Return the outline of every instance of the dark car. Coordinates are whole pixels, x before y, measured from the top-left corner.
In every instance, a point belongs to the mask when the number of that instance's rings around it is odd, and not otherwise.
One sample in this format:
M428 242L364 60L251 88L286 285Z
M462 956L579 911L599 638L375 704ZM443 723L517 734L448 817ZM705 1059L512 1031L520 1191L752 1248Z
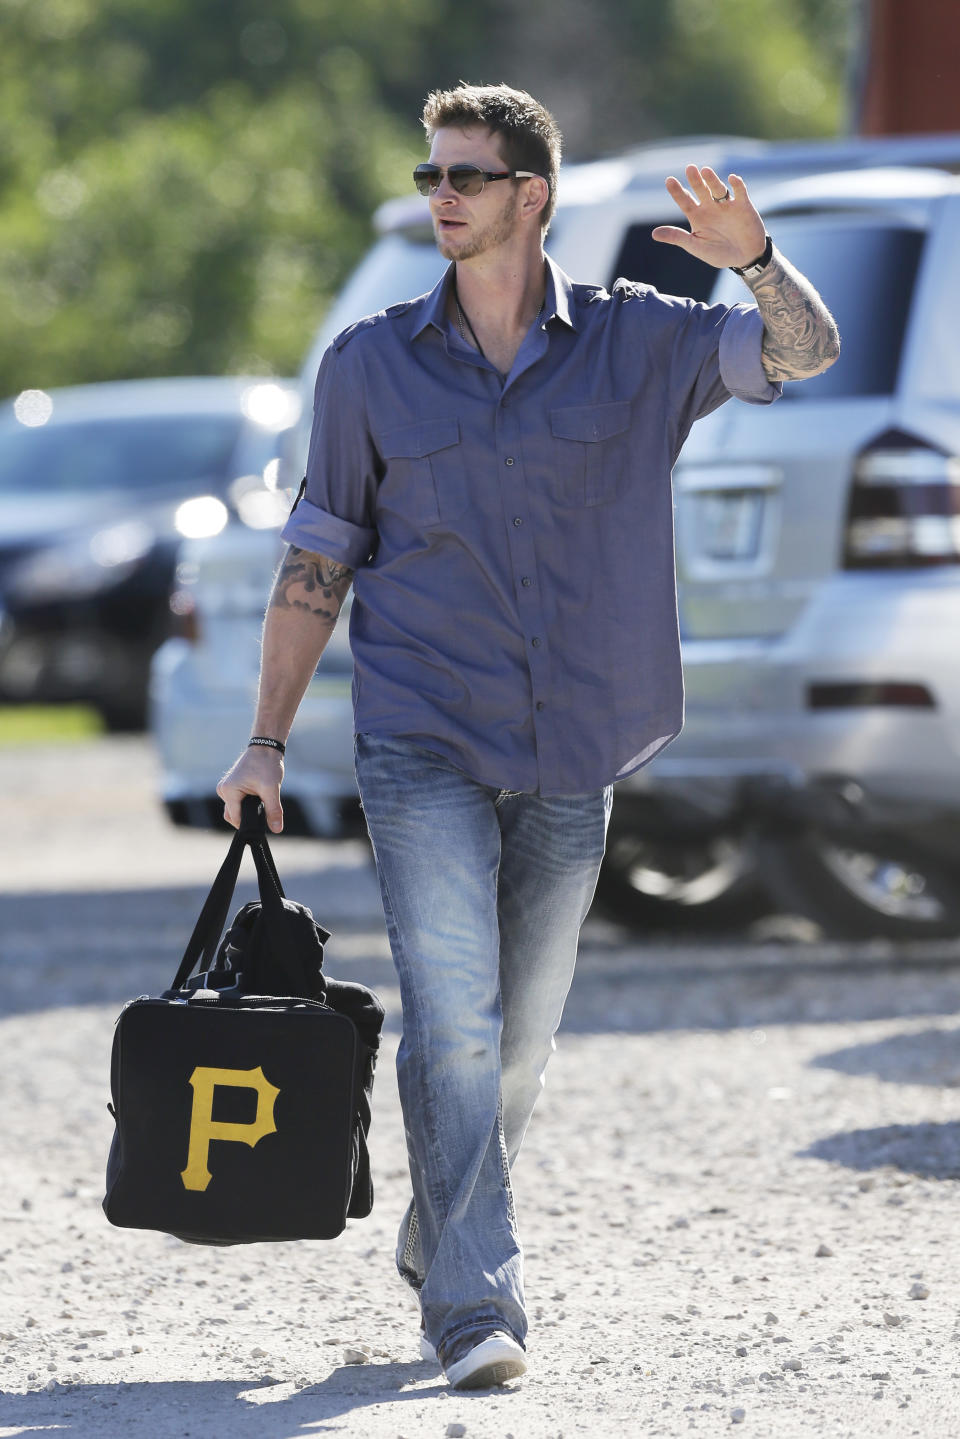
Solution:
M292 384L253 378L182 378L111 383L42 392L31 389L0 407L0 613L6 613L0 636L0 701L83 702L97 706L111 729L144 726L150 657L176 622L169 603L181 540L216 533L240 505L249 523L276 524L275 510L288 502L275 485L279 436L297 419L300 398Z

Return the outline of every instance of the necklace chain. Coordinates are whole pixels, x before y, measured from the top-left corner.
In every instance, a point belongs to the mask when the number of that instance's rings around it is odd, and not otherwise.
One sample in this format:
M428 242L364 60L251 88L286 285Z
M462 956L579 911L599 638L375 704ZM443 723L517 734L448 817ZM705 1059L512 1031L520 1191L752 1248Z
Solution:
M487 358L469 318L462 309L458 295L455 290L454 296L458 315L458 327L462 339L466 342L466 337L464 327L464 321L469 329L471 337L475 346L482 358L487 359Z
M454 297L458 318L458 328L462 339L466 342L466 337L464 325L468 328L475 347L483 359L487 361L487 357L477 336L469 317L463 309L459 300L458 293L454 285ZM545 304L545 296L535 317L535 323L542 316Z

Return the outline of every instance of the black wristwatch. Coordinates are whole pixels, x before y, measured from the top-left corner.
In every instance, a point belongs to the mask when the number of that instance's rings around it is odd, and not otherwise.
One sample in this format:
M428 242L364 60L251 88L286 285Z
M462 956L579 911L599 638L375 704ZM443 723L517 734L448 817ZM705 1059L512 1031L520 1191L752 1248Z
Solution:
M764 250L758 258L742 268L730 267L733 272L748 280L756 279L771 261L773 252L773 240L767 233Z

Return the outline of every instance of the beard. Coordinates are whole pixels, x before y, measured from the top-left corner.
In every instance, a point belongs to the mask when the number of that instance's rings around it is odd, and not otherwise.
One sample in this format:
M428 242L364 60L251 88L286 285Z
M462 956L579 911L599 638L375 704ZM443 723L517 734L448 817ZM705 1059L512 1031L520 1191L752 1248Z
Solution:
M515 190L499 216L477 231L463 244L451 243L435 232L436 242L441 255L448 260L459 261L470 260L510 240L515 232L517 221L517 194Z

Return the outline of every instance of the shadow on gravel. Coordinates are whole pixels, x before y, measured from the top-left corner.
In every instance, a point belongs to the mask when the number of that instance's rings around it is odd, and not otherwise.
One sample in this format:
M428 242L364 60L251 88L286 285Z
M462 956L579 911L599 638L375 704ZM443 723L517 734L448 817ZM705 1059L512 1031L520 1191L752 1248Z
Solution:
M940 1123L922 1123L911 1125L891 1125L873 1129L855 1130L821 1139L799 1154L800 1158L814 1158L859 1171L894 1168L921 1178L944 1180L960 1180L960 1121Z
M825 1068L856 1076L873 1076L888 1082L946 1087L960 1087L960 1029L945 1030L932 1029L892 1036L874 1043L854 1046L821 1055L811 1062L812 1067Z
M908 959L886 947L826 944L805 946L723 942L719 944L692 938L683 943L639 945L636 941L612 945L603 931L595 937L587 935L561 1028L568 1032L609 1032L647 1033L678 1029L691 1030L766 1029L785 1024L828 1024L960 1013L960 960L954 948L914 946Z
M0 895L0 1016L78 1004L121 1003L140 994L163 992L173 978L210 886L105 891ZM360 919L365 934L370 930L369 876L353 866L326 868L319 877L298 875L286 887L290 897L311 907L316 917L335 932L326 950L325 969L337 977L350 968L350 977L360 977L351 941L349 962L338 953L338 936L355 935ZM396 983L391 960L376 954L376 945L370 945L371 955L362 959L363 981L378 989ZM254 881L246 877L237 885L230 914L258 895ZM340 921L327 918L336 910Z
M327 1432L325 1423L366 1407L442 1398L446 1387L434 1367L418 1361L341 1367L332 1371L325 1380L293 1392L259 1380L229 1379L207 1382L80 1384L58 1388L54 1393L0 1394L0 1423L24 1437L54 1432L78 1439L113 1439L117 1436L148 1435L152 1439L180 1439L180 1435L201 1439L230 1434L230 1439L290 1439ZM457 1400L494 1398L491 1391L457 1394ZM341 1424L334 1425L336 1433L344 1432Z
M592 918L584 929L580 960L562 1026L567 1033L651 1033L674 1029L760 1029L783 1024L841 1022L960 1013L960 945L932 942L898 949L890 944L801 944L703 936L639 937ZM85 1004L120 1005L139 994L159 993L169 985L207 892L208 885L0 896L0 1016ZM350 865L294 876L288 886L289 896L307 905L334 932L325 959L330 975L362 981L380 993L387 1008L387 1029L399 1028L399 1001L371 868ZM247 877L237 888L232 912L255 894L252 881Z

